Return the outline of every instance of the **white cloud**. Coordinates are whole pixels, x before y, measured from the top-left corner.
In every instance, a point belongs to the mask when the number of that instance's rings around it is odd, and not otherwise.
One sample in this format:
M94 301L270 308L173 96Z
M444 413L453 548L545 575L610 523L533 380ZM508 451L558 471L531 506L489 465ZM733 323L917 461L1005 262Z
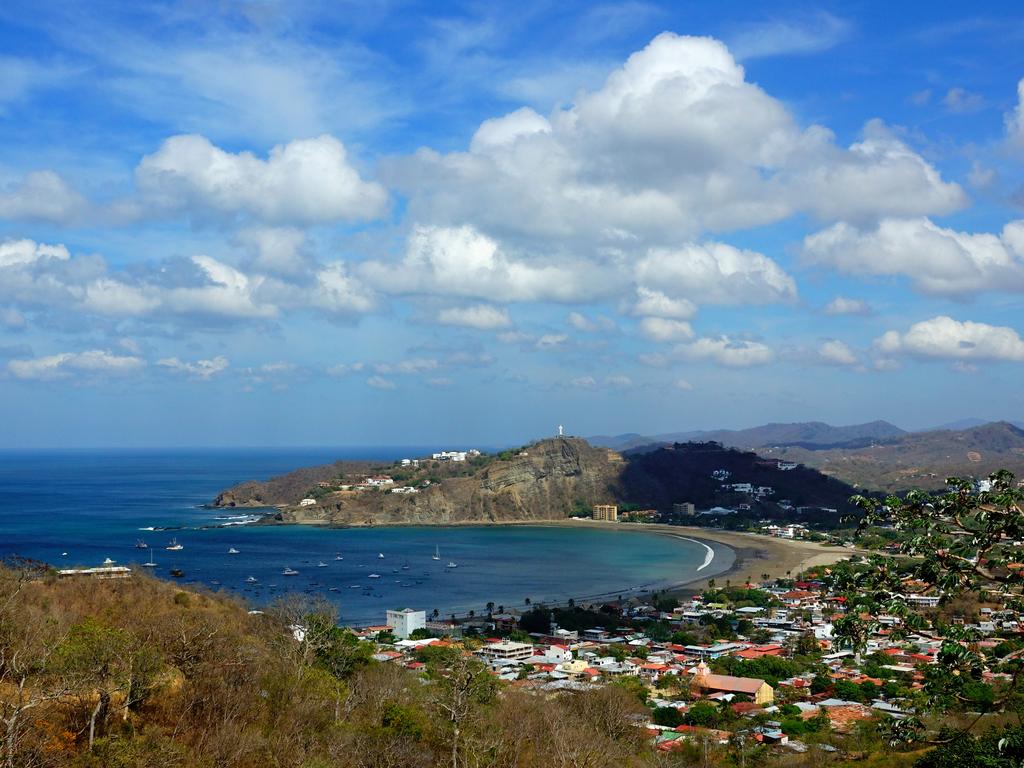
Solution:
M391 363L377 363L373 365L373 369L380 374L420 374L429 371L437 370L440 366L439 360L431 358L412 358Z
M49 170L28 172L19 183L9 187L0 193L0 219L25 219L40 220L63 224L74 222L86 214L89 208L88 202L57 173Z
M471 226L509 249L535 250L541 243L555 252L591 257L624 248L674 247L704 234L768 224L805 211L825 219L869 220L880 215L917 215L947 213L967 203L960 186L943 181L935 169L878 121L867 124L862 140L843 149L821 125L801 128L784 104L749 81L726 47L717 40L663 33L610 74L600 89L581 92L573 104L546 117L522 109L482 124L468 151L444 154L428 149L387 163L387 177L409 196L410 220L434 226Z
M4 327L10 330L19 330L27 326L27 321L23 314L12 308L0 308L0 326Z
M980 94L970 92L958 87L955 87L948 90L943 100L944 105L948 111L959 114L963 114L977 111L981 109L985 106L985 98Z
M1017 89L1018 102L1014 110L1007 114L1005 119L1007 138L1011 145L1018 149L1024 150L1024 77L1018 82Z
M252 227L242 230L237 236L238 242L250 250L252 254L250 265L253 270L262 273L276 274L288 276L301 276L311 271L312 259L305 251L306 237L302 230L292 227Z
M113 375L131 373L145 366L145 361L135 356L120 356L101 350L90 350L82 352L70 352L30 359L11 360L7 365L8 372L16 378L24 380L49 380L76 376L108 374Z
M595 378L589 375L574 378L570 381L570 385L575 388L584 389L595 389L597 384Z
M355 362L346 364L337 364L328 368L326 372L331 376L336 377L343 377L355 373L361 372L365 367L364 362Z
M508 327L511 322L507 311L490 305L482 304L463 308L448 308L441 311L438 316L438 322L442 324L467 327L483 330L491 330Z
M738 60L771 56L813 53L828 50L847 38L852 28L848 21L825 12L817 12L802 18L793 18L745 25L729 39L730 48Z
M603 316L589 317L579 312L574 311L568 314L567 320L568 324L573 328L577 330L589 333L598 332L606 332L614 330L618 327L612 319Z
M589 298L601 292L584 279L588 274L584 268L574 268L573 264L552 264L534 263L513 257L502 249L498 242L469 226L453 227L416 226L410 234L404 258L397 264L374 261L363 264L362 273L369 283L384 292L403 294L426 294L477 298L494 301L571 301Z
M199 255L191 257L191 261L203 274L207 281L205 285L178 287L167 290L162 298L162 304L174 312L248 319L268 319L278 316L277 307L259 301L255 293L263 281L261 276L251 277L231 266L207 256Z
M837 340L828 340L821 344L818 350L818 355L824 363L845 366L853 365L857 363L857 356L844 342Z
M183 374L196 379L207 380L225 371L230 366L227 358L223 356L217 356L211 359L201 359L194 362L183 361L176 357L161 359L156 364L175 373Z
M947 316L939 316L914 324L905 334L894 330L887 332L875 341L875 349L884 356L906 355L923 358L935 358L965 361L984 360L1024 362L1024 343L1017 331L1011 328L967 321L961 322Z
M606 378L605 382L608 386L616 388L628 388L633 386L633 382L630 377L623 375L613 375Z
M363 180L349 162L345 148L336 138L326 135L275 146L265 161L248 152L229 153L215 146L206 138L196 135L181 135L168 138L156 152L143 158L135 170L136 184L144 205L161 210L189 212L200 219L223 215L246 215L271 223L294 222L308 224L372 219L381 215L387 208L387 193L381 185Z
M677 346L673 352L674 356L686 360L711 362L727 367L748 367L770 363L774 358L774 352L766 345L756 341L732 339L726 335L717 338L703 337L691 343Z
M49 245L26 239L6 240L0 244L0 268L31 265L37 262L51 259L59 261L68 261L71 257L65 245Z
M673 296L698 300L706 303L743 305L792 300L796 295L796 283L773 261L760 253L738 249L726 244L713 242L700 244L689 244L677 249L652 249L638 264L636 270L639 285L657 286L657 290Z
M648 338L659 342L688 340L693 338L694 334L692 328L688 322L679 320L657 317L643 317L639 324L642 333Z
M691 391L695 388L688 380L680 378L673 382L673 386L677 389L684 391Z
M660 317L687 320L692 318L697 312L697 305L688 299L681 299L671 298L660 291L638 286L636 290L636 302L633 308L634 315Z
M806 237L803 242L803 257L810 263L831 266L849 274L906 275L917 289L927 293L952 295L991 290L1024 290L1024 220L1012 221L998 235L986 233L973 234L940 227L926 218L912 219L884 219L875 229L861 230L842 222Z
M547 350L557 348L565 343L568 339L567 334L543 334L535 342L536 349Z
M867 315L871 313L871 307L864 300L850 298L842 296L837 296L825 306L824 310L826 314L833 315Z
M394 390L396 386L393 381L391 381L380 376L372 376L365 381L369 387L380 390Z

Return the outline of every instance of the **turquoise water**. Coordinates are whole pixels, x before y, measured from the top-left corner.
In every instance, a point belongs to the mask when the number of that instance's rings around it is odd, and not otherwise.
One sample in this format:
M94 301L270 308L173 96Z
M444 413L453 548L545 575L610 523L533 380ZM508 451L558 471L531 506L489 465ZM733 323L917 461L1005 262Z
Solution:
M290 526L228 525L239 512L201 508L221 489L243 480L264 478L298 467L344 458L366 457L383 459L422 454L424 449L393 449L297 450L0 452L0 558L15 554L63 566L100 564L107 556L120 564L144 563L151 551L135 547L139 538L151 546L156 575L169 579L171 567L183 570L182 583L197 583L244 597L257 606L291 591L326 597L338 605L344 622L351 624L383 623L385 609L406 606L441 614L483 612L487 603L522 609L527 598L534 603L616 596L721 573L733 563L732 551L714 543L715 559L699 573L708 552L703 544L645 532L530 526L486 526L337 529ZM185 547L179 551L165 550L172 538ZM281 575L286 567L299 572L293 576ZM148 527L168 527L176 530L148 531Z

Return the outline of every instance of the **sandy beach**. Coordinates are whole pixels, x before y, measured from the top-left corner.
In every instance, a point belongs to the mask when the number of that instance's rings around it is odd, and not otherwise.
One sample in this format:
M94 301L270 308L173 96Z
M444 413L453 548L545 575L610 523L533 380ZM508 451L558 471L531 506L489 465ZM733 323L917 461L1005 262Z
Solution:
M854 550L801 540L788 540L747 533L727 531L699 527L570 520L535 524L590 528L599 527L620 531L633 531L678 536L720 543L735 551L736 560L730 569L718 573L712 564L709 575L678 585L678 588L704 586L710 577L720 584L729 579L735 582L745 582L748 578L759 581L764 573L773 579L795 574L814 566L829 565L846 559L858 552Z

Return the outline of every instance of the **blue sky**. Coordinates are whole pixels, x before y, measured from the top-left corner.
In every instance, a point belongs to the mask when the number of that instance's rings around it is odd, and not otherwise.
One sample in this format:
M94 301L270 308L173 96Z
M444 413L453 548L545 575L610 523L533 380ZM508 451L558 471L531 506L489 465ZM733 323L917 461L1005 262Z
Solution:
M330 2L31 3L13 0L0 13L0 447L214 445L510 444L551 433L560 422L573 434L664 431L818 419L842 424L884 418L908 429L966 417L1019 418L1024 402L1024 15L1014 3L990 3L975 12L958 3L474 3Z

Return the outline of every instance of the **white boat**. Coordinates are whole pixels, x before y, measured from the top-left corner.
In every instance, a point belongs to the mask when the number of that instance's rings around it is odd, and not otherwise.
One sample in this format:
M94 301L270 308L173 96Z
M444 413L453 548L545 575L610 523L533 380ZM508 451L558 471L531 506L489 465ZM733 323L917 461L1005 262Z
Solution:
M103 566L110 566L115 564L114 560L108 557L103 561Z
M343 560L343 556L340 554L339 554L334 558L336 561L340 561Z
M326 562L320 561L317 567L328 567Z
M250 576L245 579L246 583L257 583L258 580L253 576Z
M184 549L183 545L179 544L176 539L172 539L170 544L165 548L169 551L179 551Z
M289 567L287 567L282 571L282 575L287 576L291 576L298 575L299 572Z
M449 561L446 566L448 568L456 568L458 567L456 563L452 561Z
M150 558L148 562L141 564L142 567L151 568L156 567L156 563L153 560L153 551L151 547L149 550Z
M384 555L383 553L379 553L378 555L378 559L384 559Z
M379 579L380 575L378 574L372 573L368 575L368 578L375 579Z
M239 554L239 550L233 547L229 548L228 553L230 555Z
M435 547L435 553L432 557L433 560L438 561L440 560L439 549L439 547Z

